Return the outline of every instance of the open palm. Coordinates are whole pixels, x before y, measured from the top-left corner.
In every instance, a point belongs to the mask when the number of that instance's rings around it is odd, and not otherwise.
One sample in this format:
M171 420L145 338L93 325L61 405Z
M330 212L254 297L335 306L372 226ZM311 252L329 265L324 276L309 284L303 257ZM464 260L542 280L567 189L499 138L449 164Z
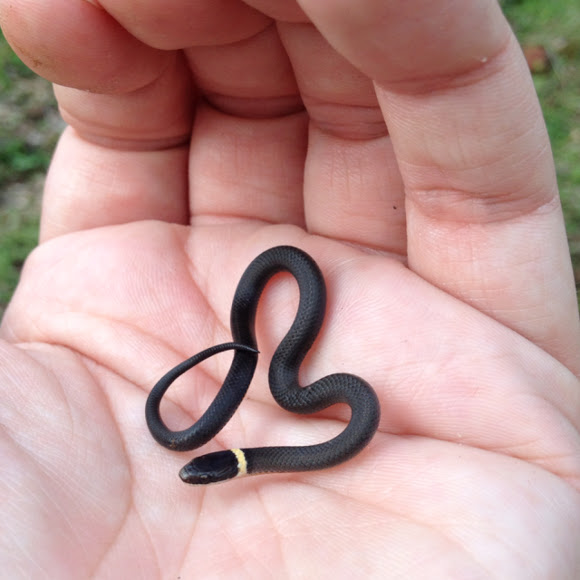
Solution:
M550 150L533 89L514 38L494 2L468 2L449 8L446 2L299 2L175 2L136 8L130 0L77 5L76 11L59 14L52 2L0 2L0 22L7 37L36 70L54 82L64 118L70 123L59 144L47 182L39 248L31 255L0 331L2 407L2 561L13 577L71 577L249 578L306 577L461 578L576 578L580 572L577 539L580 535L580 329ZM230 338L228 323L232 296L242 271L259 252L279 244L297 245L312 255L324 271L329 297L324 328L300 375L304 383L334 372L358 373L375 387L382 405L381 427L369 447L349 463L321 472L256 476L208 488L185 486L176 473L195 453L173 453L155 444L143 421L146 396L159 376L189 355ZM266 381L268 360L294 317L298 294L290 276L278 276L268 287L258 311L257 331L261 360L247 400L208 449L326 441L344 427L349 415L339 406L314 417L293 417L273 404ZM209 405L227 372L231 355L223 354L179 379L161 410L171 428L188 427Z

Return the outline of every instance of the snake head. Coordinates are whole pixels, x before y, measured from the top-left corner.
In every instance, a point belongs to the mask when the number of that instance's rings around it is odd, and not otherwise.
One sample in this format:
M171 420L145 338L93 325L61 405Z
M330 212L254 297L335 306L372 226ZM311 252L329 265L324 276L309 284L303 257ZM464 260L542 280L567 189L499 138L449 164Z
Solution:
M197 485L205 485L228 480L232 478L246 474L246 464L244 454L242 450L236 449L210 453L193 459L180 470L179 477L186 483Z

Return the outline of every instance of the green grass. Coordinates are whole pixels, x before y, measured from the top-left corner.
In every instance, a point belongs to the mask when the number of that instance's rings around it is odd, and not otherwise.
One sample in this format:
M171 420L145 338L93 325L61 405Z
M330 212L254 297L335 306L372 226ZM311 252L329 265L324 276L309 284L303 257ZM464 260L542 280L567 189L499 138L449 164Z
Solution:
M0 313L9 300L18 281L21 267L30 251L36 244L39 222L38 216L23 214L18 211L12 210L0 212Z
M558 178L577 283L577 288L580 283L580 2L576 0L503 0L502 6L522 45L541 45L548 51L552 68L548 73L535 75L534 80L542 105L555 157ZM38 220L34 203L19 204L24 210L6 208L7 188L16 184L26 184L37 175L46 171L54 145L54 139L40 144L30 138L31 134L42 134L49 119L44 101L40 105L35 100L34 90L27 90L28 85L35 82L35 76L14 54L0 34L0 112L8 106L12 114L8 116L0 116L0 314L16 283L20 266L24 258L36 243Z
M15 54L5 40L2 32L0 29L0 90L4 92L11 89L21 78L32 78L36 75L26 67Z
M51 151L39 149L27 143L18 137L5 136L0 131L0 183L4 185L15 182L20 182L35 173L41 171L46 171L51 157Z
M17 58L0 33L0 316L3 311L17 283L22 263L37 242L39 219L38 189L39 177L46 173L56 140L57 129L54 125L56 107L47 83L41 81Z
M2 36L0 36L0 101L2 105L0 112L0 197L8 184L21 183L37 172L45 172L49 163L54 142L46 143L38 137L45 134L46 114L47 105L46 101L47 85L40 82L37 78L18 58L10 48Z

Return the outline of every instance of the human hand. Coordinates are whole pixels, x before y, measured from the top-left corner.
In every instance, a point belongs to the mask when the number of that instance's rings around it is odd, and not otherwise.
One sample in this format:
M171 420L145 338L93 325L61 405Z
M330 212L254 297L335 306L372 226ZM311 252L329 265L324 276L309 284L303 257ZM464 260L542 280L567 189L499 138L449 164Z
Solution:
M577 578L579 574L580 500L580 334L570 265L549 144L534 90L516 41L495 2L361 2L302 0L299 4L261 1L133 2L67 3L16 0L0 3L0 25L15 49L38 73L54 81L63 116L70 123L61 140L47 180L39 247L31 256L0 330L2 405L2 563L10 578L44 574L50 578L133 577L319 577L443 578ZM325 327L302 372L304 382L336 371L357 373L375 387L382 404L381 426L371 445L352 461L327 471L252 477L206 489L183 485L176 473L194 454L171 453L155 444L144 424L144 399L159 376L190 354L229 339L228 319L233 291L244 268L261 250L283 243L302 247L316 259L325 274L329 295ZM267 361L292 320L297 297L291 281L280 276L262 298L256 327L262 360L247 400L210 449L326 440L345 426L341 409L306 418L291 417L272 402L266 382ZM189 426L209 405L227 372L228 354L185 376L168 394L163 416L174 429Z

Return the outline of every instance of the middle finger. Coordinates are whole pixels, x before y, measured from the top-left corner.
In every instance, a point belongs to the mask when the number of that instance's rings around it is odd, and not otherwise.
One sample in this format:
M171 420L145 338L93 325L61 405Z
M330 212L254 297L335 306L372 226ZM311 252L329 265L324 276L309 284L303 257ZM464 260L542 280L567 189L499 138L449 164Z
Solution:
M310 232L404 256L406 252L406 227L403 186L389 135L377 99L372 81L360 72L334 50L311 24L278 24L282 40L292 63L302 98L310 119L308 152L305 169L304 188L306 223Z

